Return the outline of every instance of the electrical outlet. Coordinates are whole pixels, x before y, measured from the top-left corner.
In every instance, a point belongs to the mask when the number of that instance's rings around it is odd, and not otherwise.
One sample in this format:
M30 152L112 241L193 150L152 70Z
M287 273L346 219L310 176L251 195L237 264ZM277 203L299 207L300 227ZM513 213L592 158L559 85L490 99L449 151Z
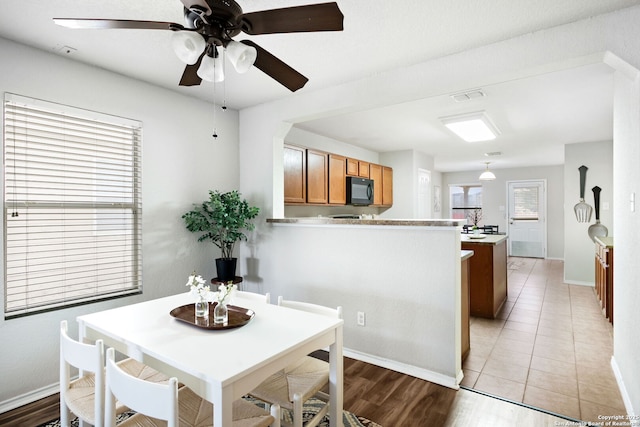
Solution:
M365 326L365 313L363 312L358 312L357 315L357 325L360 326Z

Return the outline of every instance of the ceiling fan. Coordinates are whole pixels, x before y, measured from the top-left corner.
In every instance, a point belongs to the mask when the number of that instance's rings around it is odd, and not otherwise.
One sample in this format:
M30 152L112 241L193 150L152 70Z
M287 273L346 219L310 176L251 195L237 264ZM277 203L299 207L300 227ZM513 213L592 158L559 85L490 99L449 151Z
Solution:
M344 17L335 2L290 7L245 13L235 0L180 0L184 6L185 25L169 22L112 19L54 18L55 24L74 29L137 29L170 30L174 32L172 44L175 52L181 60L187 64L179 84L183 86L199 85L203 79L209 81L219 81L224 80L223 51L238 72L245 72L253 65L292 91L296 91L305 85L309 79L252 41L244 40L238 42L232 39L242 32L251 35L282 33L326 31L342 31Z

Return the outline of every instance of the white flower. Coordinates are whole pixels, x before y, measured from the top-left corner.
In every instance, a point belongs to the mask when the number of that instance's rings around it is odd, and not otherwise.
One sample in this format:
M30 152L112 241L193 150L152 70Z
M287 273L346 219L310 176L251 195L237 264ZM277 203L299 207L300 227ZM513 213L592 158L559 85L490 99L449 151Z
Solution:
M199 275L194 272L188 278L186 286L190 287L190 293L195 297L199 299L204 299L210 301L212 297L209 285L205 286L206 281Z
M235 292L237 288L237 285L231 283L230 281L228 285L223 284L219 285L217 294L216 295L216 300L220 303L228 303L232 299Z

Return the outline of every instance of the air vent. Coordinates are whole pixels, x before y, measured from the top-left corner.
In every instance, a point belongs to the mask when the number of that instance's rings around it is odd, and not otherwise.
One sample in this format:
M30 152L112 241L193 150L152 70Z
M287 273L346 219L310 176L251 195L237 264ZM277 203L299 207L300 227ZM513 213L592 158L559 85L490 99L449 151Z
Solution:
M497 151L495 152L488 152L484 153L484 156L488 157L499 156L502 154L501 152Z
M451 95L452 98L457 102L463 102L471 100L485 97L487 95L480 89L476 89L468 91Z

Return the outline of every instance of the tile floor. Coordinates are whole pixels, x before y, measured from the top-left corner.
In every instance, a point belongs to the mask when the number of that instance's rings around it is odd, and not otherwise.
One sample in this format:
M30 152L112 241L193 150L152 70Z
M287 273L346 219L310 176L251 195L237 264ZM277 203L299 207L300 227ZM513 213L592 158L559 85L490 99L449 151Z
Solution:
M526 258L508 258L508 300L496 319L471 318L471 352L463 364L464 379L461 385L582 421L598 421L598 415L618 415L626 413L610 364L612 353L612 327L604 317L592 287L563 284L563 261Z

